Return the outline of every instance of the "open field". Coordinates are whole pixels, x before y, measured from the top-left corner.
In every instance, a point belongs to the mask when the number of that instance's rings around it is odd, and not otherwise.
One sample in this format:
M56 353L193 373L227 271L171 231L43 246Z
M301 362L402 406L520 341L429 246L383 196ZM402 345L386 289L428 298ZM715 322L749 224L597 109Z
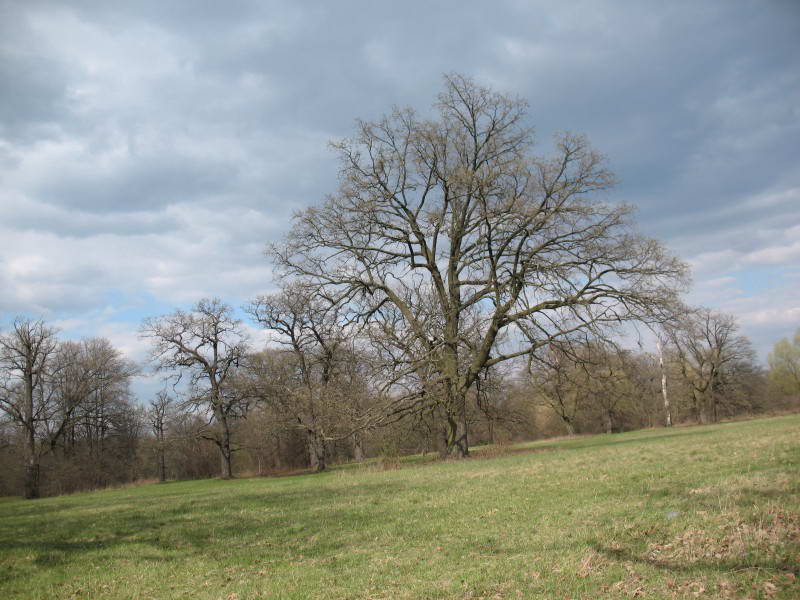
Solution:
M705 427L664 429L523 445L527 452L456 462L408 465L401 469L379 470L376 466L339 468L325 474L269 479L182 482L90 493L31 502L0 498L0 598L352 598L521 598L670 597L797 598L800 592L800 415Z

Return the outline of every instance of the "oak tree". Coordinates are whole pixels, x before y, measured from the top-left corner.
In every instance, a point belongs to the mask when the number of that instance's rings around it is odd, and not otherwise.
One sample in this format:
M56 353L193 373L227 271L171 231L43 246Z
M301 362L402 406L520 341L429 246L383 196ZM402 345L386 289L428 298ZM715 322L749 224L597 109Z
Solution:
M668 253L659 242L640 235L631 223L631 207L603 200L615 178L582 135L557 135L551 157L536 155L525 101L485 88L465 76L449 75L435 106L436 118L424 118L411 109L398 109L375 121L359 121L354 135L333 145L341 160L340 188L320 205L300 212L284 242L272 247L272 255L284 274L301 278L327 296L348 297L372 322L386 355L397 361L391 377L395 382L414 381L417 389L411 394L396 392L397 400L417 407L421 398L438 403L448 427L447 452L461 456L468 454L465 401L484 369L528 354L572 332L630 318L654 318L665 303L673 299L687 272L683 263Z
M235 318L232 308L217 298L200 300L188 311L177 310L169 315L146 319L141 328L141 336L152 343L151 358L156 370L179 379L185 375L189 379L188 401L209 414L208 429L201 434L216 443L220 453L222 479L232 478L233 430L236 420L242 417L245 410L244 399L240 396L236 387L229 384L234 372L249 352L249 339L239 319Z

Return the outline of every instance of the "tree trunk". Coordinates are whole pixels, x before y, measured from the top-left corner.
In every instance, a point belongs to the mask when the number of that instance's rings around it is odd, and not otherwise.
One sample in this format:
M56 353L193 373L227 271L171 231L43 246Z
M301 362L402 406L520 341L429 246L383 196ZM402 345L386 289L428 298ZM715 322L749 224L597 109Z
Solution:
M443 454L444 457L459 458L465 458L469 456L468 435L465 419L454 418L451 414L447 416L447 425L446 442Z
M307 434L307 438L309 458L310 467L315 472L321 472L327 469L326 452L324 440L320 439L316 432L308 431Z
M605 434L609 434L613 433L613 419L611 411L605 413Z
M221 478L227 480L233 477L232 471L231 452L229 442L227 444L223 441L219 446L221 455Z
M361 463L364 459L363 440L360 432L358 431L353 434L353 450L354 458L357 462Z
M35 453L35 448L28 448L29 454L25 470L24 489L24 495L25 499L35 499L40 497L40 465Z
M166 468L165 453L162 442L159 448L158 456L159 464L159 481L163 483L166 481Z
M663 351L661 341L658 339L656 343L659 356L659 364L661 372L661 389L666 419L666 427L672 427L672 418L667 386L667 377L663 357Z
M218 444L221 456L221 478L226 480L233 478L232 463L231 433L226 415L221 410L216 409L216 417L220 427L220 437Z
M40 465L36 450L36 442L34 425L33 402L33 367L30 365L25 374L25 383L24 387L25 399L25 418L27 422L26 434L26 461L24 487L24 498L29 499L40 498Z
M714 382L709 384L708 402L711 422L715 423L718 422L718 405L715 390Z
M701 424L708 424L709 420L708 415L708 411L707 402L705 397L699 397L697 407L698 413L698 422Z
M692 392L692 411L695 422L703 424L704 420L703 399L701 394L696 388Z

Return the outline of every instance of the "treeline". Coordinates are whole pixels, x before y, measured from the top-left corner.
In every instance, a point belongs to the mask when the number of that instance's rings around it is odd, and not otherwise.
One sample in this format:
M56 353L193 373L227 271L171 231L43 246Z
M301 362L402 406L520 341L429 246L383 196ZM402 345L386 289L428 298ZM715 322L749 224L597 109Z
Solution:
M176 480L240 474L265 475L307 469L322 470L331 463L378 457L385 461L410 453L446 454L448 425L436 402L429 399L414 406L398 405L375 385L376 363L342 330L338 338L320 323L321 314L303 315L297 302L284 304L286 297L274 296L253 302L251 314L286 343L253 352L229 306L213 300L200 301L190 313L178 312L146 323L145 332L168 330L190 353L205 356L200 337L212 331L209 357L231 358L216 401L210 395L203 374L191 373L190 359L179 353L170 356L193 382L183 388L169 386L145 404L130 395L130 379L141 372L105 339L59 341L54 330L42 322L20 319L0 339L2 379L0 434L0 495L54 495L145 480ZM800 408L800 331L775 345L768 370L761 368L747 339L739 333L733 317L704 309L687 314L679 324L659 329L657 348L630 350L598 337L549 347L531 359L486 371L468 394L464 419L471 444L496 444L569 434L614 432L679 423L700 423ZM177 334L176 321L197 329ZM232 345L233 334L242 336Z

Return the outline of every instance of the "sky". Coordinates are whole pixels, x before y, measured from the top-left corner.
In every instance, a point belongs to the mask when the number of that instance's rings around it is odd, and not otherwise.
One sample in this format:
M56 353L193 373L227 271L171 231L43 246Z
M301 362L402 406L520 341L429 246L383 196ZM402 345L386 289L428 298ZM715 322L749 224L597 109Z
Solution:
M264 246L286 234L294 211L319 202L336 189L337 161L327 142L353 133L355 119L376 119L396 105L429 111L446 73L457 72L530 102L530 121L543 150L558 131L582 133L603 153L619 181L610 198L636 205L640 231L659 239L692 266L694 283L686 301L734 314L764 361L773 343L800 327L800 3L792 0L638 1L246 2L82 1L52 2L0 0L0 329L18 314L42 318L59 327L64 337L105 336L135 360L143 360L147 344L136 335L142 318L186 308L202 297L218 296L236 307L274 288Z

